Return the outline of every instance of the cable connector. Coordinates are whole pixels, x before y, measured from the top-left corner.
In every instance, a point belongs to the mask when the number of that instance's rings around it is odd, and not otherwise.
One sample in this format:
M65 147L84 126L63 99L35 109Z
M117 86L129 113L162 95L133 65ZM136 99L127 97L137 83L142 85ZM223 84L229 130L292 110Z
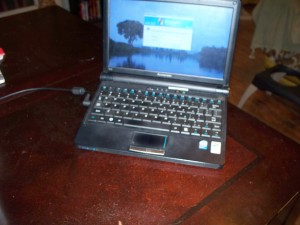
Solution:
M83 106L87 107L90 106L91 102L90 99L90 95L91 94L87 93L82 103L83 105Z
M75 95L84 95L86 92L85 88L81 87L73 87L71 90L72 94Z

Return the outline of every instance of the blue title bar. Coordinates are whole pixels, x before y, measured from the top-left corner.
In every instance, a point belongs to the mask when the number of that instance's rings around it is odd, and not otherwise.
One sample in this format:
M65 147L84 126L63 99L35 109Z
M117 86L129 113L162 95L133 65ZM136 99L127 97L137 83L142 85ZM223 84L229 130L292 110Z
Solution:
M193 24L193 20L175 18L159 17L149 16L145 16L144 19L144 25L153 26L160 26L177 28L188 29L192 29Z

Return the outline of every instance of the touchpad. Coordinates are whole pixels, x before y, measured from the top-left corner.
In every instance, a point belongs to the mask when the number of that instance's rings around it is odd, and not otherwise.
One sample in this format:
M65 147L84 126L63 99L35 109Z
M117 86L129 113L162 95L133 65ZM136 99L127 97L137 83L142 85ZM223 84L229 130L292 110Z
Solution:
M150 133L135 132L129 150L132 151L150 154L163 155L165 154L165 150L167 142L167 137L166 135L148 134Z

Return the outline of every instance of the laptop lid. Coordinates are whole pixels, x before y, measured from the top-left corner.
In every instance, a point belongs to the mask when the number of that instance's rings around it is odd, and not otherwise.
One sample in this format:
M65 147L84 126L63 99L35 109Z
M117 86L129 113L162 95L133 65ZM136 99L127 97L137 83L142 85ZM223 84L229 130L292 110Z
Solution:
M187 81L211 84L224 87L228 86L240 7L240 0L234 0L116 0L107 0L104 6L104 71L108 73L141 76L157 79L161 78L177 80L181 82Z

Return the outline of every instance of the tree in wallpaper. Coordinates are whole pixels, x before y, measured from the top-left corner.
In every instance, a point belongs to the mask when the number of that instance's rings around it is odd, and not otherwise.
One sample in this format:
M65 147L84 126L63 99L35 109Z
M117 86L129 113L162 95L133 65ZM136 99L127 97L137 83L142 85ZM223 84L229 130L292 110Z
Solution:
M118 32L121 36L122 35L128 40L128 44L132 45L133 42L139 38L140 39L144 38L143 37L143 24L139 23L141 22L130 20L126 20L117 24Z
M220 47L220 48L215 47L211 47L205 46L207 47L203 47L199 54L199 64L200 68L202 67L210 69L214 69L218 71L223 71L225 67L226 64L227 48Z

